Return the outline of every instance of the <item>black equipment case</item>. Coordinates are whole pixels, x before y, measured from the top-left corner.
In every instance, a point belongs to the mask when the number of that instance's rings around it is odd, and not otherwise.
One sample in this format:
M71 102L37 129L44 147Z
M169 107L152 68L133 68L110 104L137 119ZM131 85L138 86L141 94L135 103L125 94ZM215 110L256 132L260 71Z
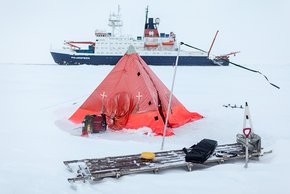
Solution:
M192 146L191 149L187 150L186 148L182 148L186 155L185 158L186 163L187 162L200 163L204 163L213 153L217 145L217 141L208 139L204 139L197 143L197 144Z

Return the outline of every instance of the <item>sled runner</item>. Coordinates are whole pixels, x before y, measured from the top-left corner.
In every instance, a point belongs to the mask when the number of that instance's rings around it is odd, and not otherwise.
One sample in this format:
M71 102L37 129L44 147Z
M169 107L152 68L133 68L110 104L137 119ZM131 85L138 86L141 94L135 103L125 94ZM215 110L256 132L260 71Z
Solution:
M209 140L203 140L195 146L184 150L185 149L166 151L152 153L155 156L149 159L145 159L139 154L90 159L63 161L70 171L77 175L73 178L69 178L68 181L72 183L78 181L97 181L103 178L110 177L118 178L125 175L140 173L151 172L156 173L161 170L173 168L184 167L190 171L194 170L194 167L200 165L220 164L230 160L245 159L246 156L244 143L239 138L243 138L243 134L237 136L237 143L221 145L216 145L214 140L210 140L209 149L202 147L207 154L194 152L198 159L186 158L187 155L201 143ZM249 149L248 158L258 158L264 154L261 151L260 141L257 141L258 135L255 135L254 141L248 140L253 146ZM258 143L259 145L253 145Z

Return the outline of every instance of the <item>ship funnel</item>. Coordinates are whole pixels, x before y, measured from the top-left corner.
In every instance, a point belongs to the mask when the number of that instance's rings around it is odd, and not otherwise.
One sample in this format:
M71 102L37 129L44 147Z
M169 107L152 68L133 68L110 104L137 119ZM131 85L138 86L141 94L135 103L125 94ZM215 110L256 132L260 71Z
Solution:
M137 53L134 46L132 45L131 44L128 48L127 52L125 53L128 54L132 54Z

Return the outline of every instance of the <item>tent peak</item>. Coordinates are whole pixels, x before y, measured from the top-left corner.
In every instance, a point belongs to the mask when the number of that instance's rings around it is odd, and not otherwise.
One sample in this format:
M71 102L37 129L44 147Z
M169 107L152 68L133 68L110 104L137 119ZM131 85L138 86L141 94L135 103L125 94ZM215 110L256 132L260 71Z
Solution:
M134 46L132 45L131 44L128 48L127 52L125 53L128 54L132 54L137 53Z

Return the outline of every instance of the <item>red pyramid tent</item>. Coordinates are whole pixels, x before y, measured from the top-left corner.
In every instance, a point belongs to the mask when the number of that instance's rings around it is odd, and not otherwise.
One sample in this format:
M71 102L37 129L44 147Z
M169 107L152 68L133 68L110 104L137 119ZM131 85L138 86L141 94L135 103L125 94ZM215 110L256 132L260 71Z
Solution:
M69 119L75 123L81 123L86 114L97 114L105 113L107 117L107 122L109 127L116 130L124 128L133 129L137 129L143 127L151 128L156 135L162 135L165 121L170 91L154 73L139 55L135 51L135 49L131 47L128 51L119 61L107 76L87 99ZM193 112L189 112L173 95L170 114L168 120L168 127L178 127L188 122L203 118L200 114ZM171 130L167 129L166 135L171 135L173 134Z

